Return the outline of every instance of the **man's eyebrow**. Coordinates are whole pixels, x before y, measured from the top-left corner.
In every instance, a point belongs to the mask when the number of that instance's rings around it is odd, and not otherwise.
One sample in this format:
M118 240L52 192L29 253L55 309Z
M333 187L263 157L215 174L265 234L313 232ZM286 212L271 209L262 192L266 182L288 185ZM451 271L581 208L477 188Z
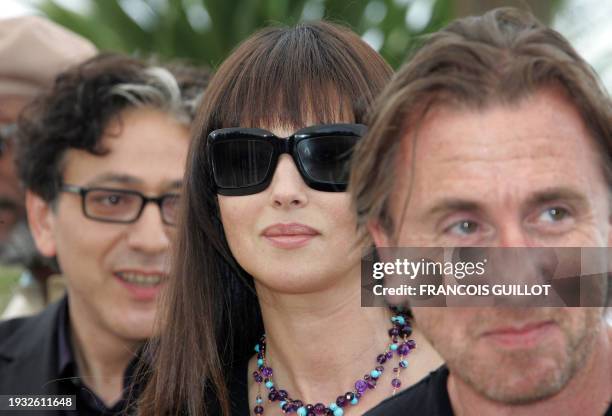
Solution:
M180 180L176 180L165 183L163 187L166 189L179 189L182 187L183 181L181 178Z
M474 201L466 199L458 198L443 198L435 203L432 207L427 210L426 214L428 216L442 213L450 211L463 211L474 212L482 210L481 205Z
M107 173L96 176L88 182L87 186L96 186L109 184L124 185L143 185L144 181L140 178L125 174ZM183 179L178 179L176 180L171 180L164 182L161 188L171 190L177 190L182 187Z
M553 187L555 188L546 189L535 193L527 200L527 206L536 206L555 201L572 201L584 205L588 205L588 197L583 193L576 190L564 187Z
M89 186L94 185L98 185L107 183L111 183L125 185L139 185L143 183L142 179L129 175L123 174L109 173L105 173L95 177L90 181L88 183Z

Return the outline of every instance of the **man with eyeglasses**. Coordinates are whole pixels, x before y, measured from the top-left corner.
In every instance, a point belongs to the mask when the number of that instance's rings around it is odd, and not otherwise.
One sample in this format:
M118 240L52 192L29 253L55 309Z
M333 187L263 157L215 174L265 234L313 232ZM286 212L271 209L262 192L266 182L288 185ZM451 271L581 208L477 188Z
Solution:
M37 94L50 87L56 75L70 66L78 63L95 54L95 47L87 40L41 17L28 16L0 20L0 265L20 266L25 269L20 278L18 287L4 311L0 305L0 320L39 312L53 298L62 292L59 276L50 276L52 270L36 250L30 234L25 216L23 191L17 178L14 162L15 135L17 118L23 107Z
M126 410L136 357L144 341L152 335L157 300L169 276L169 251L175 228L179 195L189 143L189 128L198 102L207 82L207 72L184 67L159 67L119 55L96 56L59 76L50 92L42 96L26 110L19 124L18 172L26 188L26 207L30 226L38 248L44 256L55 257L66 281L67 297L35 317L10 321L0 326L0 394L58 394L75 396L78 415L120 414Z

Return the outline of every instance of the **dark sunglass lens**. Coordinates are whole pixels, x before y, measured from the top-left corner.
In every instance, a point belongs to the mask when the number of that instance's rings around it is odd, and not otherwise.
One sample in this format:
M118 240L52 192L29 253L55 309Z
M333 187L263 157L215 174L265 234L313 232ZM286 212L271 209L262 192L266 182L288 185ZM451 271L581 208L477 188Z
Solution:
M299 155L300 161L307 175L313 180L323 183L338 185L346 185L348 181L349 169L349 164L353 149L359 138L355 136L333 136L329 137L320 137L303 140L298 143L297 151Z
M272 144L256 139L237 139L217 142L212 147L212 158L214 178L218 187L233 189L251 186L259 184L264 181L269 170L274 150Z

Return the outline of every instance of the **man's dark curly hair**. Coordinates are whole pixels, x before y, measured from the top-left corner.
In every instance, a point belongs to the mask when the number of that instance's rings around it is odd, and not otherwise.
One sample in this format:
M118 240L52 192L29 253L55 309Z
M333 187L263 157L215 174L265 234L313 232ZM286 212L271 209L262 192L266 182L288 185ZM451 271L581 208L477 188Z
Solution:
M43 94L27 107L20 117L17 136L17 163L19 176L25 187L47 201L55 201L62 183L62 161L67 150L72 149L84 150L96 155L103 155L108 151L102 147L101 139L107 126L112 119L128 108L139 107L155 108L168 113L187 126L193 121L196 109L209 78L209 71L178 64L163 66L148 64L141 60L117 54L101 54L60 74L49 92Z

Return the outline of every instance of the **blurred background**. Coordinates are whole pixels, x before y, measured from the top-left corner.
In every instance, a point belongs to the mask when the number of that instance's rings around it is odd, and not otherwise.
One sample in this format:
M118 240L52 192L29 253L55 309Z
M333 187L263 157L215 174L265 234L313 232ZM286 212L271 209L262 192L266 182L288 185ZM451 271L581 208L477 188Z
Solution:
M348 25L384 56L391 65L397 68L422 35L437 30L456 17L478 14L495 7L512 6L530 9L539 18L564 34L597 71L608 91L612 91L612 0L534 0L530 1L492 0L1 0L0 5L0 18L32 14L43 15L91 40L101 50L121 51L141 56L155 55L162 59L177 58L216 68L238 43L257 29L272 24L292 24L304 20L327 19ZM0 267L0 311L2 311L19 274L19 270Z

